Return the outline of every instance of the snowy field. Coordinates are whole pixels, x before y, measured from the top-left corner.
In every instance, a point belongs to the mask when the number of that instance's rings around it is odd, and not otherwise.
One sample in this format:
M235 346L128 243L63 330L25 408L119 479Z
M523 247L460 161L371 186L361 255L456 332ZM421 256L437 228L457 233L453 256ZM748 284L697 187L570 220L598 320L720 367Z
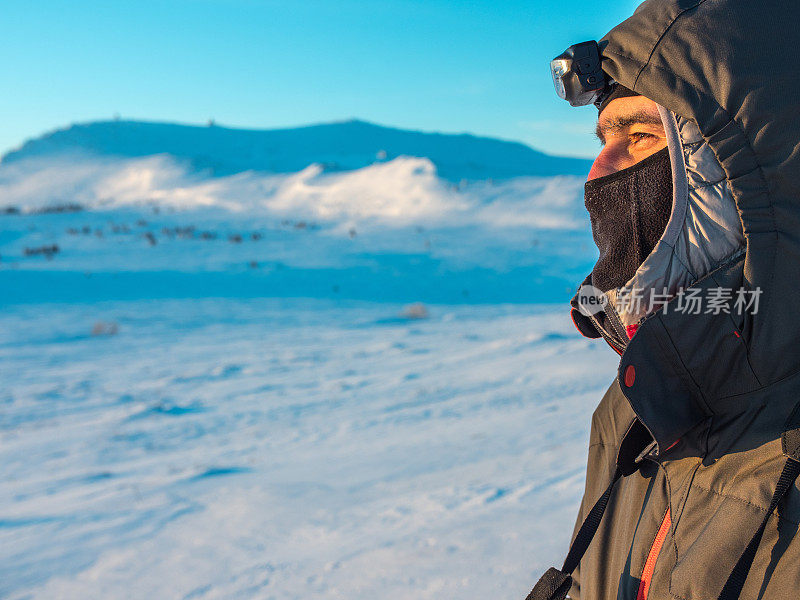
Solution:
M91 128L59 133L0 166L0 598L154 598L391 599L524 597L543 570L562 561L582 491L591 412L615 374L616 355L601 343L580 338L569 319L567 300L595 261L579 175L528 176L530 150L514 146L498 159L495 142L483 164L476 139L379 131L379 142L367 138L375 131L360 124L360 154L329 156L338 138L320 141L328 166L302 158L309 131L284 162L311 165L296 172L201 173L179 155L147 154L108 124L99 129L128 156L68 153L71 134L84 143ZM399 138L434 146L431 159L383 151L377 159L362 148ZM455 175L497 170L519 154L518 176L453 180ZM239 147L218 150L227 133L212 128L210 146L225 156L250 156ZM475 143L471 154L451 150Z
M12 598L361 598L524 597L541 570L562 559L581 494L590 413L614 372L613 352L576 336L562 306L431 306L428 320L398 318L400 305L284 300L168 300L75 305L44 305L20 308L0 318L1 405L0 596ZM90 335L97 321L117 324L117 335Z

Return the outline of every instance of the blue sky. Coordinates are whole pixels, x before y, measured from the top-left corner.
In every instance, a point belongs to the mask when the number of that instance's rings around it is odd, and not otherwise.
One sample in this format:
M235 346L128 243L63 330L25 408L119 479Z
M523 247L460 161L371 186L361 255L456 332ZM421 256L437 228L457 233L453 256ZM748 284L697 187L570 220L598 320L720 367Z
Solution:
M0 9L0 40L4 50L0 73L4 84L0 105L6 121L0 131L0 153L46 131L76 122L114 117L198 123L214 118L219 125L253 128L271 128L355 118L398 127L449 132L467 132L523 141L549 153L590 156L599 148L591 133L596 112L591 108L572 109L553 94L548 61L572 43L600 37L631 13L638 2L481 0L467 1L423 0L194 0L30 1L4 0Z

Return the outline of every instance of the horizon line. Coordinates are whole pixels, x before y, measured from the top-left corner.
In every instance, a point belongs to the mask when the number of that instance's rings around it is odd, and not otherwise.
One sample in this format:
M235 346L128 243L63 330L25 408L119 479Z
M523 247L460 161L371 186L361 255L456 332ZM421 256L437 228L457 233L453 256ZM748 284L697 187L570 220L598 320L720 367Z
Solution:
M582 160L594 160L593 156L565 154L553 154L537 148L522 140L475 133L470 131L450 132L438 130L413 129L383 124L357 117L352 117L329 121L323 121L291 126L265 127L249 127L220 124L213 117L208 120L206 124L145 118L124 118L119 115L115 115L111 118L82 121L74 121L64 126L58 126L27 138L18 145L7 149L0 153L0 163L7 156L22 149L27 143L64 131L77 127L99 124L124 123L136 123L182 127L188 127L201 129L214 127L233 131L254 132L284 131L354 123L360 123L384 129L430 135L455 136L467 136L479 139L485 139L522 145L534 151L549 157Z

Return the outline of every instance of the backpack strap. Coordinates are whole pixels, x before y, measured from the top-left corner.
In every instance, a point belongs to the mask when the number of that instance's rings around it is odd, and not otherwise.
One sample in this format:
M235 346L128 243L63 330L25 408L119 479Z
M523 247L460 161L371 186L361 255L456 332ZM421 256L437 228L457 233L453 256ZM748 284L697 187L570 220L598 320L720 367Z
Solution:
M790 457L785 464L766 514L754 535L732 571L720 595L718 600L737 600L740 595L769 519L780 501L792 487L800 472L800 462Z
M610 483L603 495L599 498L582 524L570 548L561 570L552 567L546 571L528 595L525 600L564 600L573 584L571 574L578 565L589 546L598 528L612 492L615 485L622 475L621 470L617 467Z
M787 459L779 479L771 501L763 520L736 564L718 598L720 600L738 600L749 572L770 517L786 494L794 487L794 483L800 474L800 403L794 409L785 426L785 430L781 436L783 453Z
M578 565L589 546L598 529L616 483L619 479L637 471L646 455L656 446L647 428L637 418L629 427L620 446L615 469L611 481L603 494L596 502L583 522L572 543L561 570L552 567L545 572L525 600L564 600L572 586L572 573Z

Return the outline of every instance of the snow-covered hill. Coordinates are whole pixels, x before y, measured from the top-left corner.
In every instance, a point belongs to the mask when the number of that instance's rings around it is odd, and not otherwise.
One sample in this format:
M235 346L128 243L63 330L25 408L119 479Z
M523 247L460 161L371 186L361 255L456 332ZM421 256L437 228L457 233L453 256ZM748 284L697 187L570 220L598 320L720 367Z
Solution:
M517 143L397 131L358 122L271 132L114 122L75 126L30 142L0 162L0 589L0 598L102 598L335 600L523 597L545 568L562 561L580 498L591 411L614 374L616 354L577 335L565 303L596 257L581 196L586 162L546 157Z
M538 302L565 298L592 260L592 247L581 199L583 178L569 173L587 170L586 161L548 157L520 144L482 138L400 131L357 121L289 130L251 131L126 122L108 122L74 126L29 142L0 162L0 219L0 280L6 284L1 302L206 296L338 297L400 301Z

